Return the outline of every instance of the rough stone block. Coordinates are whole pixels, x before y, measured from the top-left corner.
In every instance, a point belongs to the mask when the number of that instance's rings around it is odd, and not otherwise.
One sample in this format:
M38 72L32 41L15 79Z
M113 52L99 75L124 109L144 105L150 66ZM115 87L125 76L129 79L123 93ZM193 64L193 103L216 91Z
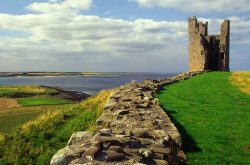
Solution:
M85 131L83 132L76 132L72 134L67 144L69 145L73 145L84 141L87 140L93 136L93 133Z

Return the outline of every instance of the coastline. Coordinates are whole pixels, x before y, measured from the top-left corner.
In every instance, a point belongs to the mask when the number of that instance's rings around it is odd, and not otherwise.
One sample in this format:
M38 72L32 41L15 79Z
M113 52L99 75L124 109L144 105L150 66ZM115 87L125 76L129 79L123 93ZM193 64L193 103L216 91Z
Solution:
M43 87L56 90L56 93L53 95L52 96L56 98L60 98L65 99L72 101L79 102L84 100L91 96L91 95L86 93L74 91L65 90L58 87L47 86L41 85L41 87Z
M50 72L46 73L42 72L0 72L0 78L9 78L14 77L18 78L29 77L61 77L80 76L87 77L96 76L115 76L136 75L158 75L165 74L165 73L147 72ZM177 73L167 73L173 75L179 74Z

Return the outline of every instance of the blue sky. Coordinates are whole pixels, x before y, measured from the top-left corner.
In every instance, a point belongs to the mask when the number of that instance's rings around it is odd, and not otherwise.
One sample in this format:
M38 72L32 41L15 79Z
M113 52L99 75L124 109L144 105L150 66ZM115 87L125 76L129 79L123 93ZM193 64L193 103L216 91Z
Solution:
M0 11L0 71L127 71L150 72L179 72L188 70L187 29L187 17L195 15L201 20L209 22L209 33L219 34L220 24L224 19L231 19L231 33L230 66L231 70L250 70L250 58L249 54L250 38L250 1L242 0L238 0L236 4L233 0L192 0L188 1L184 0L48 0L11 0L1 2Z

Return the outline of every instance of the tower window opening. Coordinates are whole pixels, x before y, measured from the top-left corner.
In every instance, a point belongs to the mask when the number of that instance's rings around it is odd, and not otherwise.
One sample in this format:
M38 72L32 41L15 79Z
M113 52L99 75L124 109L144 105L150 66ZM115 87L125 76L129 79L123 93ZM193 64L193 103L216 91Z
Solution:
M223 60L225 56L223 52L221 52L220 55L221 60Z

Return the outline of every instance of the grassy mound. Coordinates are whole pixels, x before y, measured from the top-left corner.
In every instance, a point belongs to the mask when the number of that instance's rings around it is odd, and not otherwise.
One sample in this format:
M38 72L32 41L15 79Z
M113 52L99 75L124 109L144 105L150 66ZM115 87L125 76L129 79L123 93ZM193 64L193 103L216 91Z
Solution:
M16 100L18 101L18 103L24 107L28 106L32 106L47 105L54 105L69 104L74 102L67 100L59 98L20 98Z
M14 98L23 97L39 95L50 94L52 94L56 93L56 90L42 87L33 85L26 85L24 86L0 86L0 97L7 97Z
M212 72L196 76L188 80L165 87L157 96L160 99L162 107L164 108L178 128L182 135L183 139L183 146L188 158L190 164L250 164L250 130L250 96L240 91L238 87L233 84L236 84L229 81L232 80L231 73L216 72ZM249 83L243 86L250 86L250 83Z
M95 129L94 125L95 121L100 115L107 100L111 92L112 91L103 91L96 96L89 98L81 103L66 109L47 113L48 114L43 114L37 119L22 126L16 130L9 134L4 136L2 134L0 137L0 164L49 164L51 157L60 149L65 146L69 138L73 132L77 131L81 131L89 129L93 130Z

